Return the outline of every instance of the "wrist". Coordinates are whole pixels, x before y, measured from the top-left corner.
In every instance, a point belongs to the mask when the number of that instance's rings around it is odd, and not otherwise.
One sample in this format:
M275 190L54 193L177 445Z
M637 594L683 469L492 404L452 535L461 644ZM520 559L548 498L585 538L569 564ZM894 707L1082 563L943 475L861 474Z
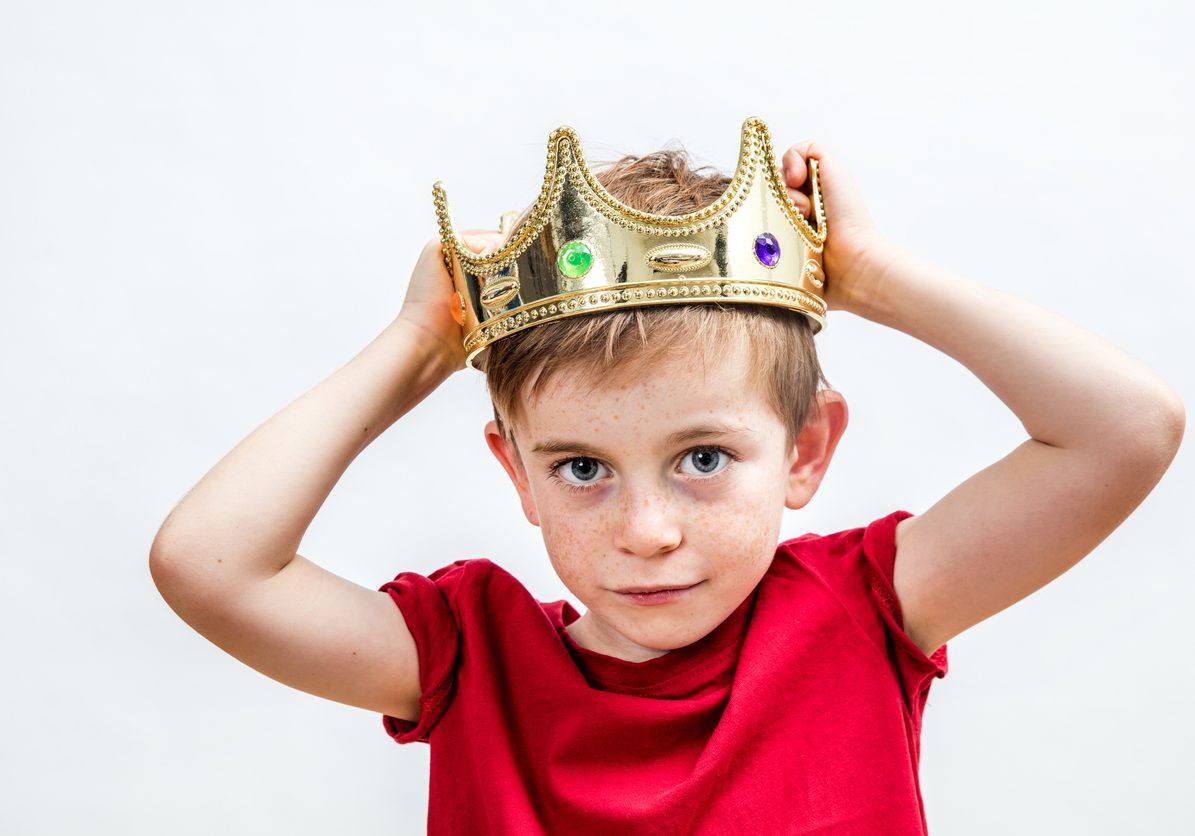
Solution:
M848 261L836 288L828 287L830 307L847 311L858 316L874 321L882 320L890 307L890 298L894 284L893 277L900 273L899 265L909 259L909 254L893 241L877 234L863 246L858 248L854 257Z
M444 337L415 319L404 316L400 313L387 327L386 331L391 332L403 339L410 350L414 352L423 366L440 382L465 367L463 347L459 343L447 344Z

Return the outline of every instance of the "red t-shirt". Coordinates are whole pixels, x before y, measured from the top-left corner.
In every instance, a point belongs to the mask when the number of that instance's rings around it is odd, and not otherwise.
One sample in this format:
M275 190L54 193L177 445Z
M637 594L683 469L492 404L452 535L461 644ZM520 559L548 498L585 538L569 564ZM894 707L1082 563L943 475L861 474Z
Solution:
M384 715L384 727L397 743L424 742L431 744L428 831L432 834L717 834L740 833L899 836L927 833L918 777L920 721L932 680L947 674L947 645L926 657L904 632L893 583L895 525L910 513L899 510L866 526L823 536L807 534L779 544L772 564L751 595L723 623L697 642L645 662L628 662L577 646L564 628L580 615L567 601L539 603L515 577L487 559L461 559L426 576L406 571L382 586L399 606L417 644L423 695L417 724Z

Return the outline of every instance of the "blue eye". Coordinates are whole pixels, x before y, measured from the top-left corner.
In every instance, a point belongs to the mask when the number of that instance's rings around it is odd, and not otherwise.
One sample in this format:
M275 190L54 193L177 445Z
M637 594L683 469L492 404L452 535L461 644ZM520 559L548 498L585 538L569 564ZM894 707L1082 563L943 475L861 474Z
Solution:
M726 452L718 448L697 448L688 452L683 459L684 463L692 462L697 469L696 475L703 475L707 476L721 470L725 464L729 462L729 457Z
M560 471L563 479L566 483L573 486L590 484L600 478L595 475L603 465L591 458L580 457L567 460L553 466L553 471ZM569 479L570 474L576 481Z

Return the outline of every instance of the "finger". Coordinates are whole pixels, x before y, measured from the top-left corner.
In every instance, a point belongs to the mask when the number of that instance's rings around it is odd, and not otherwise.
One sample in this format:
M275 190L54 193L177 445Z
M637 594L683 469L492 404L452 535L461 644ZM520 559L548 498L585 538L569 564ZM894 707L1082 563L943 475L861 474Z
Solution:
M467 246L478 255L486 255L497 250L501 245L503 236L496 230L468 230L460 233L460 236Z
M809 197L797 189L791 187L787 187L787 191L796 209L800 212L802 216L809 217L811 210L811 202Z
M808 174L811 158L819 161L819 168L824 172L827 164L832 165L829 154L821 144L814 140L807 140L790 147L785 153L784 157L787 185L800 188L808 194L812 187Z
M786 150L782 158L782 169L787 187L798 188L803 186L807 178L808 168L806 161L806 157L801 145L793 145Z

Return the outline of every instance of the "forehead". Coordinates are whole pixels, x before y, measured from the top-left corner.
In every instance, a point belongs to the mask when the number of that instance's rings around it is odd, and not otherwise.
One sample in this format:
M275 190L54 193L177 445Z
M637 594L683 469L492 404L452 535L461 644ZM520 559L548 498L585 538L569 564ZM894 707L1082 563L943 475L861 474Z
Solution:
M704 361L699 354L665 357L647 363L627 362L596 379L573 369L562 369L552 374L535 395L524 400L523 435L520 446L529 451L546 441L581 441L612 448L629 449L640 445L654 447L670 435L694 427L719 425L749 430L758 436L781 424L751 375L749 351L732 347Z

